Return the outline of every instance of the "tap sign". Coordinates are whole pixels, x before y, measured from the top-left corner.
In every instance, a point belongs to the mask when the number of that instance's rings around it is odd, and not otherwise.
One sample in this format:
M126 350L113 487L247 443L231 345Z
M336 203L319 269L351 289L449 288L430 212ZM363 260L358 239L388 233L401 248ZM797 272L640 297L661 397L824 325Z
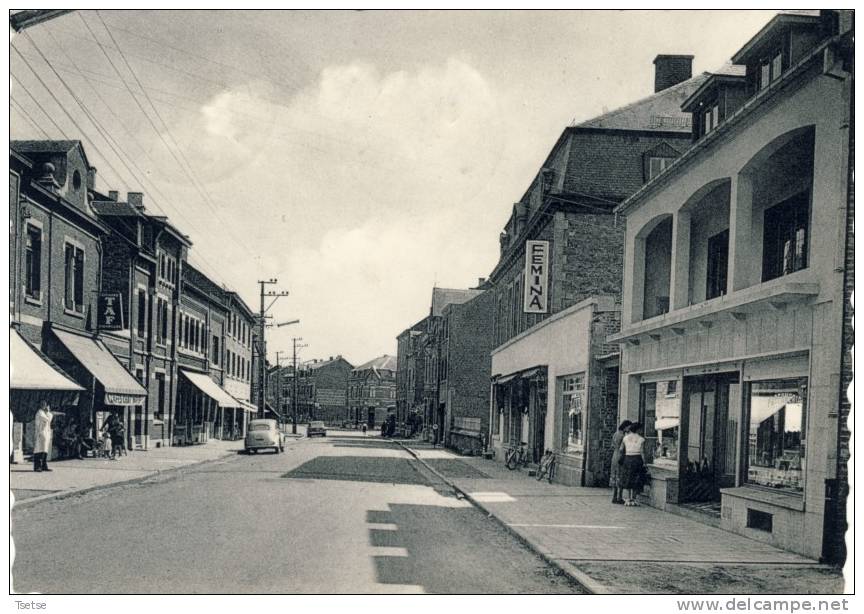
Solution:
M549 255L549 241L527 240L525 250L525 259L523 309L524 313L548 313L548 277Z
M123 324L122 299L120 293L101 293L98 298L98 328L102 330L121 330L124 328Z

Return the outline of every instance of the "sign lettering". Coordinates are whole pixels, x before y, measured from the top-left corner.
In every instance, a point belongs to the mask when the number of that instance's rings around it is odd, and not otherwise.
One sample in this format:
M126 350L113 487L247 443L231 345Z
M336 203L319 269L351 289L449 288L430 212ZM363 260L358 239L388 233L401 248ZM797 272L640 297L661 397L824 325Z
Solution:
M123 322L122 297L121 293L101 293L98 298L98 308L97 325L100 330L120 330L124 329Z
M549 241L528 240L526 244L526 250L525 281L523 297L523 312L528 313L548 313L548 279L549 257Z

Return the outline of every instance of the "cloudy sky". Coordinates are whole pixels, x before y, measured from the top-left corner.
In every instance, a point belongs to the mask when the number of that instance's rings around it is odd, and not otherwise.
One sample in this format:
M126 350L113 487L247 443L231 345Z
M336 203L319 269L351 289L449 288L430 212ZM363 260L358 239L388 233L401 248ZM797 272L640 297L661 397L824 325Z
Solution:
M80 138L99 174L99 190L142 191L149 210L166 214L194 241L192 261L220 283L233 287L257 310L257 280L275 277L290 294L271 309L277 321L300 318L301 324L272 331L268 339L270 353L290 351L292 335L304 337L304 359L342 354L356 364L395 350L395 335L428 312L432 287L468 287L489 274L497 260L499 231L564 127L653 93L653 58L659 53L694 54L694 71L717 69L773 15L765 11L583 12L577 11L387 12L80 11L33 28L12 40L12 138Z

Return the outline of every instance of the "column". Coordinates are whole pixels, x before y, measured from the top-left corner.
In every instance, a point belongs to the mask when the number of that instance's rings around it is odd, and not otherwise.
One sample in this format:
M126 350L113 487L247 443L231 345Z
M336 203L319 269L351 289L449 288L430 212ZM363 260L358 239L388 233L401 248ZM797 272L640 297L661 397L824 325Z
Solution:
M757 282L757 274L761 269L761 240L758 246L752 241L753 223L752 215L753 203L753 192L752 179L747 174L739 173L732 176L730 194L730 230L728 284L730 291L736 291L750 286Z
M686 307L690 304L689 293L691 215L689 211L680 210L673 216L670 277L670 311Z

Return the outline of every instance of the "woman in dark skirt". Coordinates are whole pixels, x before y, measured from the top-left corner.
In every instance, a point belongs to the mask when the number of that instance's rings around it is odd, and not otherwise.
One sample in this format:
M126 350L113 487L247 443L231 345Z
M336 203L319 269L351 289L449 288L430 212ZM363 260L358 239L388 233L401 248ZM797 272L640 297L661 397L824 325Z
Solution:
M613 455L610 470L610 485L613 489L613 493L612 504L624 504L623 493L623 489L621 481L621 472L623 461L623 450L621 446L623 439L628 428L632 422L628 420L624 420L620 425L612 438L612 445Z
M629 497L624 506L637 506L635 495L640 486L640 482L645 462L644 455L644 445L645 439L641 436L642 426L638 421L629 426L628 431L621 444L621 452L624 456L621 472L621 488L629 490Z

